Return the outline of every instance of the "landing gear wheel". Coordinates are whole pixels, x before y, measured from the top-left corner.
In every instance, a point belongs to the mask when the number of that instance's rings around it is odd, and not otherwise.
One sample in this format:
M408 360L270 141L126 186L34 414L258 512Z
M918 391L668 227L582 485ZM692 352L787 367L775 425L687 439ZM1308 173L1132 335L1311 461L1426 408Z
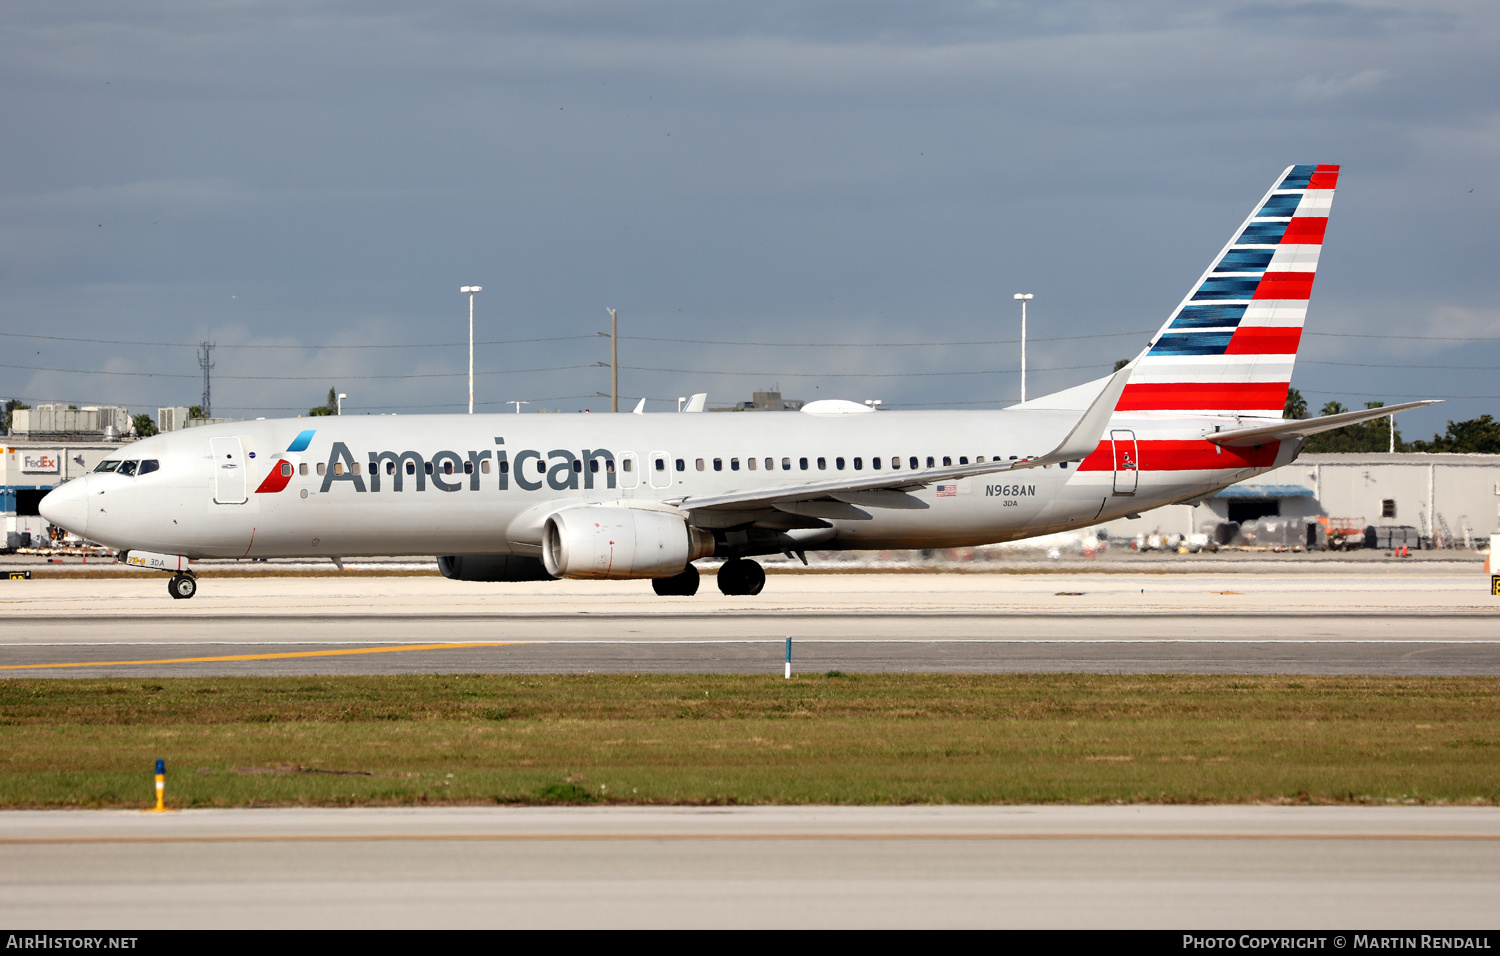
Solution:
M653 589L658 596L694 596L699 589L700 577L698 570L692 565L688 564L682 573L668 578L657 578L652 581Z
M722 593L728 596L752 596L760 593L765 583L765 572L756 561L745 559L732 559L720 567L717 577L718 586Z
M169 580L168 587L169 592L174 599L191 599L196 593L197 585L194 577L187 575L175 575Z

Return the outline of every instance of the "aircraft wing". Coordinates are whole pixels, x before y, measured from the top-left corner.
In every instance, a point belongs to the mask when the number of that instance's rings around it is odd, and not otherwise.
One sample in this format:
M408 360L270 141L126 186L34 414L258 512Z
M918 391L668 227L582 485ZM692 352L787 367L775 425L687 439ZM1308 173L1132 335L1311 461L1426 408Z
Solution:
M1358 410L1327 416L1298 420L1282 420L1270 425L1233 430L1206 435L1206 440L1219 445L1233 447L1258 446L1273 441L1289 438L1301 438L1342 427L1383 417L1402 411L1437 403L1442 400L1423 400L1388 406Z
M686 510L720 509L725 510L745 510L807 500L874 491L908 491L944 481L1084 459L1096 449L1129 378L1133 366L1128 365L1114 374L1101 392L1053 451L1039 457L951 466L899 473L836 479L793 486L723 494L668 499L664 502Z

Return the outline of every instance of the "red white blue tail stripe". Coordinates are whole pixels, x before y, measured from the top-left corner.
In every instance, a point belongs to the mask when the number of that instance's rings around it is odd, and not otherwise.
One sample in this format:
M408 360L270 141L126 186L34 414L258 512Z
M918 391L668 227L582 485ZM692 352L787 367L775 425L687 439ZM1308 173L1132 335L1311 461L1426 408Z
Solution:
M1139 361L1117 409L1124 411L1161 411L1279 418L1284 407L1339 170L1338 165L1305 165L1289 166L1177 308Z

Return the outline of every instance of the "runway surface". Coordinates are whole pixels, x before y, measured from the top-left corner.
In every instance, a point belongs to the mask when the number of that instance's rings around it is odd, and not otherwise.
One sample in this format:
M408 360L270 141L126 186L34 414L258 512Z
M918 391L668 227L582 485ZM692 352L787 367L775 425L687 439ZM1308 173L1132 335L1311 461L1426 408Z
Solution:
M1490 808L1131 807L676 808L253 810L178 813L27 811L0 813L0 920L12 926L59 928L252 927L256 928L711 927L938 927L1459 929L1492 927L1500 892L1500 811Z
M1035 671L1489 675L1500 673L1500 607L1477 563L1472 571L1412 564L1305 565L1283 570L1266 561L1255 569L1067 571L1063 573L771 575L761 596L725 598L708 578L695 598L659 598L645 582L550 582L485 585L428 577L207 578L191 601L172 601L158 578L8 581L0 603L8 625L0 641L0 674L6 677L160 675L602 672L760 672L781 670L787 637L793 638L793 668L810 671Z

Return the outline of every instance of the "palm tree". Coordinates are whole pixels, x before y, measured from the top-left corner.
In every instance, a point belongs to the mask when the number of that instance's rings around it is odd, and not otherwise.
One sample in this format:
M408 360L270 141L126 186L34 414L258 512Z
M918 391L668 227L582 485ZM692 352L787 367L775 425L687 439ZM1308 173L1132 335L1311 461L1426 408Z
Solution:
M1283 413L1283 419L1301 420L1307 418L1307 401L1297 388L1289 388Z

